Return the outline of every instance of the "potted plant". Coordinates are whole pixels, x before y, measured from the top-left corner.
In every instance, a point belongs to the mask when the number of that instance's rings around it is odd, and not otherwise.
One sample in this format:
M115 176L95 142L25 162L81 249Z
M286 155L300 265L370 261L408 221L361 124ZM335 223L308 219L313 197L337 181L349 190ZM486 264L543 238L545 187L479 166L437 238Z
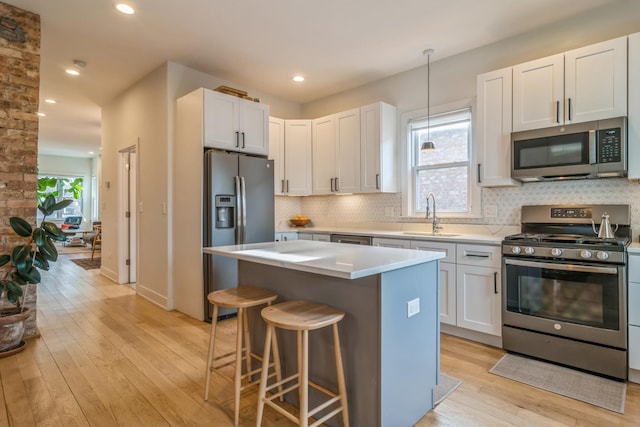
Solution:
M10 254L0 254L0 298L6 299L10 303L0 311L0 354L18 352L23 346L22 337L24 332L25 322L29 315L29 309L24 306L24 293L21 285L32 284L38 284L41 280L39 269L48 271L50 262L56 262L58 254L53 241L63 241L67 238L57 225L47 220L47 217L56 211L66 207L74 201L68 198L57 202L53 195L48 195L38 207L44 216L39 226L34 228L24 218L16 217L10 217L10 225L14 232L27 240L13 248Z

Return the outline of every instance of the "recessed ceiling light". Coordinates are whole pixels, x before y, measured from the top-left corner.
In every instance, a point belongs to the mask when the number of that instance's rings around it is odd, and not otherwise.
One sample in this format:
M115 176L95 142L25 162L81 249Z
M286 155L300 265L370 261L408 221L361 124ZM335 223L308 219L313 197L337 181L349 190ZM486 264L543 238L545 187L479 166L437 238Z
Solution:
M131 15L135 13L135 11L132 6L122 2L116 2L115 4L115 8L120 12L127 15Z
M80 74L77 70L71 69L66 69L65 72L70 75L77 76Z
M56 102L56 100L49 98L45 99L45 102L51 104L55 104Z
M37 112L37 115L41 117L45 117L46 115L45 113L41 112Z
M304 77L300 75L297 75L293 77L293 80L296 82L302 82L306 79Z

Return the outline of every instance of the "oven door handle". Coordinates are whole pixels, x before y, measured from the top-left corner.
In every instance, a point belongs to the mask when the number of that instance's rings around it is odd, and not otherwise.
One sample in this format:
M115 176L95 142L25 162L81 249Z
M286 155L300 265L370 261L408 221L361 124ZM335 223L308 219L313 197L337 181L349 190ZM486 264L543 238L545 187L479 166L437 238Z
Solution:
M588 266L572 264L563 264L539 262L527 261L512 259L504 259L505 264L510 265L539 268L545 268L555 270L570 271L616 275L618 274L618 269L614 267L604 267Z

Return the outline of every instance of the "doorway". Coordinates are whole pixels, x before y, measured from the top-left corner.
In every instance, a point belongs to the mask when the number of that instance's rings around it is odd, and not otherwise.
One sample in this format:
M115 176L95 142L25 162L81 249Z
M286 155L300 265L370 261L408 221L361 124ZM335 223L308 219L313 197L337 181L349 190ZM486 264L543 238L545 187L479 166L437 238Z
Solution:
M137 146L134 145L119 151L120 174L121 178L120 201L119 205L120 238L121 246L119 262L119 283L126 284L135 287L137 272L137 255L138 251L137 234L137 214L136 210L137 202L137 164Z

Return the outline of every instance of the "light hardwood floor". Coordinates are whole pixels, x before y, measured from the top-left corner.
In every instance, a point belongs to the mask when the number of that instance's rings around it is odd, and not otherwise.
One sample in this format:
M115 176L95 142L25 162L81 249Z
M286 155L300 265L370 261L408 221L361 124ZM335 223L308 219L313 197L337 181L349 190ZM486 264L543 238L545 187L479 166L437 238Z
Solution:
M231 426L233 416L232 385L214 374L209 403L202 399L209 325L176 312L167 312L136 296L130 288L115 284L100 275L98 270L85 271L68 260L81 255L64 255L44 277L38 292L38 323L42 337L30 340L24 352L0 360L0 402L0 426L166 426ZM631 383L628 387L625 416L517 383L488 373L504 352L498 349L443 335L441 366L443 371L464 381L462 385L416 425L421 426L623 426L640 425L640 386ZM255 426L256 389L243 393L240 426ZM222 321L219 344L233 348L234 320ZM266 408L264 426L291 426L290 422Z

